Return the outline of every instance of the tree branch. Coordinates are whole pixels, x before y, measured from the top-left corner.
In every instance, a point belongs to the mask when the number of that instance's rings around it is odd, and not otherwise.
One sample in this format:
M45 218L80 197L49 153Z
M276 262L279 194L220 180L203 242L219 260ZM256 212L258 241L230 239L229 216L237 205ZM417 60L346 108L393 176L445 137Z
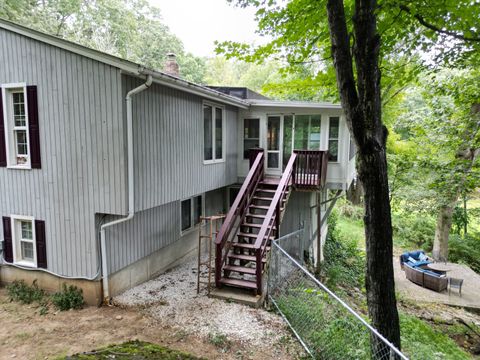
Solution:
M401 4L403 5L399 5L399 8L404 11L411 15L416 19L417 19L420 24L429 29L435 32L447 35L459 40L466 41L480 42L480 37L472 37L463 35L453 31L443 29L435 25L430 23L422 16L418 14L413 14L408 6Z

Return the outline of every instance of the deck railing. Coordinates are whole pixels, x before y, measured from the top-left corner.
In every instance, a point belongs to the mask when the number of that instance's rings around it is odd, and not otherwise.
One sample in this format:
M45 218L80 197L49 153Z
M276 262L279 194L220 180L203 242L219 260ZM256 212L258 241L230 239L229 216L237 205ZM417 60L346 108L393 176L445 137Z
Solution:
M325 185L328 160L328 151L304 150L294 150L293 153L297 155L297 159L295 163L294 169L293 182L296 188L304 190L319 190Z
M236 235L237 231L245 216L252 198L259 183L264 177L264 154L263 149L257 149L252 153L257 154L252 156L251 167L249 172L241 188L222 225L216 238L215 279L217 288L219 288L223 265L225 264L232 240Z
M256 271L257 293L261 293L263 285L262 282L262 278L263 266L262 261L266 253L268 241L272 236L274 229L278 233L280 228L282 204L290 185L291 185L294 172L294 165L298 154L293 153L290 158L275 193L264 219L254 245L256 260Z

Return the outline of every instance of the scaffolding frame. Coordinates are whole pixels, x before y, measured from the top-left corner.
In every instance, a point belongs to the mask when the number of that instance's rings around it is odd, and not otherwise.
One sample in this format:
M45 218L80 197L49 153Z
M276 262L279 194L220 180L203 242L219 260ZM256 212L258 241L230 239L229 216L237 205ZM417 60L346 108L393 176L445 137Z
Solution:
M225 215L215 215L213 216L200 217L201 225L199 228L198 247L197 283L197 294L199 294L201 284L207 284L207 294L210 295L212 274L215 271L212 257L213 243L219 231L222 221L225 217ZM208 241L207 247L208 253L207 261L202 261L202 246L205 240ZM208 270L208 276L207 281L202 281L200 275L203 266Z

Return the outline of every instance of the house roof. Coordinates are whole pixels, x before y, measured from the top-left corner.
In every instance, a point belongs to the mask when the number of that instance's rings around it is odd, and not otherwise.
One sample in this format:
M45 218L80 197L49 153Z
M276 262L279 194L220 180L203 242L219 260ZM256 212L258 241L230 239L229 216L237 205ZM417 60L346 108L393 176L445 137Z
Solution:
M149 69L142 65L86 47L64 39L22 26L17 24L0 18L0 28L10 31L35 40L63 49L117 68L131 75L144 78L150 74L154 82L169 87L177 89L200 96L204 98L217 101L245 109L251 108L249 106L276 108L299 108L322 109L341 109L341 105L328 103L303 102L299 101L279 101L271 100L246 88L237 88L240 89L245 89L249 95L244 99L231 95L227 90L219 91L212 87L202 86L153 69ZM223 87L223 89L237 89L234 87ZM222 86L217 88L221 90Z
M341 110L342 108L340 104L314 102L300 101L285 101L269 100L251 99L247 100L250 104L250 105L255 107L276 108L298 108L321 109L330 109Z
M63 39L58 37L28 28L0 18L0 28L16 33L21 35L86 57L115 67L127 73L135 76L144 77L148 75L152 76L154 82L201 96L205 98L218 101L242 108L249 108L248 102L238 98L209 88L205 86L199 85L146 67L142 65L89 48Z

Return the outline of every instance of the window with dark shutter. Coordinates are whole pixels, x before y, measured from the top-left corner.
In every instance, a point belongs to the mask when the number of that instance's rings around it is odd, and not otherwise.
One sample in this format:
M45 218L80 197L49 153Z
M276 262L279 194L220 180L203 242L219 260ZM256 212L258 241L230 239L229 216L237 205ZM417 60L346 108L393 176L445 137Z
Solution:
M47 268L47 262L46 245L45 226L45 222L41 220L35 220L35 240L36 244L37 266L39 268Z
M3 92L1 88L0 89L0 167L6 167L7 165L6 143L5 140L5 128L3 106Z
M3 226L4 240L4 260L9 263L13 263L13 251L12 238L11 223L11 219L8 217L2 217Z
M40 142L39 124L38 113L37 86L27 86L27 92L28 122L30 145L30 156L31 168L37 169L41 169Z

